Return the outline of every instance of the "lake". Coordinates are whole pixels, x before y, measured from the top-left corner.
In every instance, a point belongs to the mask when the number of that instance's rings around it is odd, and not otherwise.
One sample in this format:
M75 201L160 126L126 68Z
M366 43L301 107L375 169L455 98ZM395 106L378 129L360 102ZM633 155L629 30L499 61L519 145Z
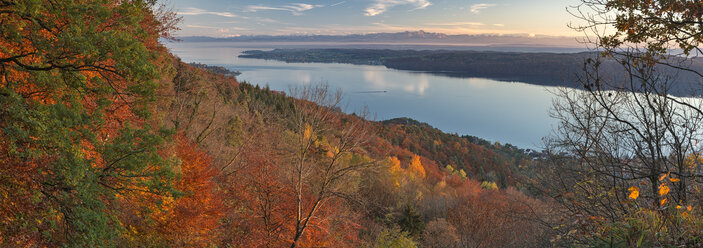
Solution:
M394 70L381 66L311 63L289 63L267 60L237 58L242 51L256 49L271 49L265 46L255 47L236 43L218 42L183 42L181 43L167 43L168 47L185 62L196 62L224 67L242 72L238 80L262 86L268 85L272 90L287 91L291 85L322 83L328 83L331 88L339 88L343 90L345 98L345 113L358 112L366 105L377 121L401 117L407 117L425 122L446 132L476 136L487 140L513 144L522 148L541 148L542 137L547 136L557 122L548 116L553 96L549 91L549 87L539 86L516 82L505 82L481 78L457 78L425 73Z

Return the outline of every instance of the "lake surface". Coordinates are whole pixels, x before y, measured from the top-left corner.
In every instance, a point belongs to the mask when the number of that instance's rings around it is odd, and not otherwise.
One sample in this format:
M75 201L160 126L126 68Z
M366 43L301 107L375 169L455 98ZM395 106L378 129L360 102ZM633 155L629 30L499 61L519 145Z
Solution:
M186 42L181 43L167 43L168 47L185 62L195 62L226 67L231 70L242 71L237 80L263 86L267 85L274 90L287 91L291 85L322 83L328 83L331 88L341 88L344 93L347 113L358 112L366 105L377 121L400 117L409 117L429 124L446 132L471 135L492 141L512 144L522 148L538 148L542 145L541 139L549 134L557 122L548 116L553 96L546 87L514 82L504 82L481 78L456 78L432 74L395 70L380 66L310 63L289 63L266 60L237 58L242 51L256 49L235 43L215 42ZM271 49L262 45L260 49Z

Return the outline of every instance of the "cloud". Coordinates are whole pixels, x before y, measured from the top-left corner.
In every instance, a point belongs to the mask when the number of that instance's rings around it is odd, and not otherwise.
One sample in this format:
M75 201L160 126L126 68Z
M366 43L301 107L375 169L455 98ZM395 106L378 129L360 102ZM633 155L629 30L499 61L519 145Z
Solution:
M475 14L476 14L480 13L482 9L486 9L487 8L496 6L496 4L490 4L482 3L480 4L475 4L470 7L470 11Z
M346 3L346 1L342 1L331 5L328 6L331 7L332 7L340 5Z
M416 7L412 10L423 9L433 4L427 0L375 0L375 3L370 6L363 11L365 11L364 15L369 16L374 16L379 15L385 12L389 9L396 6L401 5L412 5Z
M444 23L427 23L424 25L437 26L481 26L485 25L484 23L476 22L448 22Z
M302 12L310 10L316 8L320 7L324 7L324 5L314 5L302 3L294 3L289 5L277 6L251 5L247 6L245 9L246 12L252 12L272 10L277 11L288 11L295 15L302 15Z
M258 22L256 23L280 23L280 21L269 18L255 17L251 18L256 21Z
M188 28L207 29L215 29L219 32L240 31L245 31L250 30L250 29L238 27L232 27L226 28L214 26L201 25L195 24L188 24L184 26Z
M233 18L238 16L229 12L221 12L207 11L202 9L196 8L185 8L184 11L179 11L178 14L181 15L215 15L220 16Z
M506 26L503 24L493 24L493 26L502 27Z

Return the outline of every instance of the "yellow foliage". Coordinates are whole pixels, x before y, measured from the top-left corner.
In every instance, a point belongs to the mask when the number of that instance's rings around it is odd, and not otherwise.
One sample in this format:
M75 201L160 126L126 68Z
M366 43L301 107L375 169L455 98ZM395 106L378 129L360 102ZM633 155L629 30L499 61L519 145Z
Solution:
M685 163L686 164L690 167L688 168L692 168L700 164L703 164L703 158L702 154L698 154L694 153L695 154L689 154L691 155L687 156Z
M417 155L413 155L411 162L409 166L409 171L420 178L425 178L425 171L420 161L420 157Z
M495 182L484 181L481 183L481 187L484 189L489 190L497 190L498 188L497 184Z
M389 164L390 164L390 168L389 169L392 174L396 176L399 175L402 169L400 166L400 162L398 158L394 156L388 158Z
M312 135L312 128L309 124L305 124L305 130L304 128L303 138L304 140L308 140Z
M667 174L665 174L661 176L660 175L659 181L663 181L669 174L668 172Z
M390 166L389 169L392 175L394 184L397 186L400 186L400 182L399 177L402 171L402 169L400 166L400 162L398 158L394 156L390 156L387 160Z
M665 198L660 201L660 205L664 206L663 205L667 202L667 199Z
M677 178L670 178L670 181L673 182L678 182L681 180Z
M662 196L668 194L668 193L670 190L670 189L667 185L663 184L659 186L659 194Z
M331 149L333 150L328 150L326 154L328 157L332 158L339 154L340 152L337 146L335 146L335 147Z
M633 199L633 200L638 198L639 194L639 188L634 186L629 188L628 189L629 193L630 191L629 198Z

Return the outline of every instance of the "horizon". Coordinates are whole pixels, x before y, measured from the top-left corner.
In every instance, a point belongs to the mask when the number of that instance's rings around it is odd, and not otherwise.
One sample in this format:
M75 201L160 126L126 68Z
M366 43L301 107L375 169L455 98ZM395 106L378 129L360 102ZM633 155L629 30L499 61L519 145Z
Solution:
M471 1L453 0L366 0L360 1L326 0L289 1L283 0L244 0L233 2L222 0L214 0L193 2L186 0L160 0L161 4L175 11L183 20L175 36L180 37L199 36L221 38L245 36L283 36L344 35L382 33L395 33L407 31L420 30L430 33L440 33L450 35L519 35L553 37L578 37L583 35L567 26L577 20L568 13L567 8L573 8L579 1L569 0L556 4L549 0L522 1L512 0Z
M323 36L338 36L342 37L346 36L363 35L388 34L415 33L435 34L451 36L486 36L509 37L545 38L580 38L584 36L551 35L527 33L481 33L459 34L450 34L438 32L431 32L419 29L420 30L409 30L393 32L362 32L358 33L336 34L310 33L277 34L249 34L226 36L195 35L173 35L178 38L197 37L204 37L218 39L224 39L242 37L255 37L259 36L282 37L300 37Z
M584 37L557 36L526 34L459 34L455 35L417 30L419 31L385 32L346 34L301 34L279 35L262 34L258 35L243 35L224 37L202 36L175 36L176 39L186 42L208 41L219 42L229 41L234 42L255 42L262 46L276 44L286 46L291 45L298 46L307 44L308 46L319 45L342 47L350 45L364 45L368 46L379 45L399 45L403 46L412 45L428 46L477 47L491 46L545 47L564 48L585 49L579 41Z

